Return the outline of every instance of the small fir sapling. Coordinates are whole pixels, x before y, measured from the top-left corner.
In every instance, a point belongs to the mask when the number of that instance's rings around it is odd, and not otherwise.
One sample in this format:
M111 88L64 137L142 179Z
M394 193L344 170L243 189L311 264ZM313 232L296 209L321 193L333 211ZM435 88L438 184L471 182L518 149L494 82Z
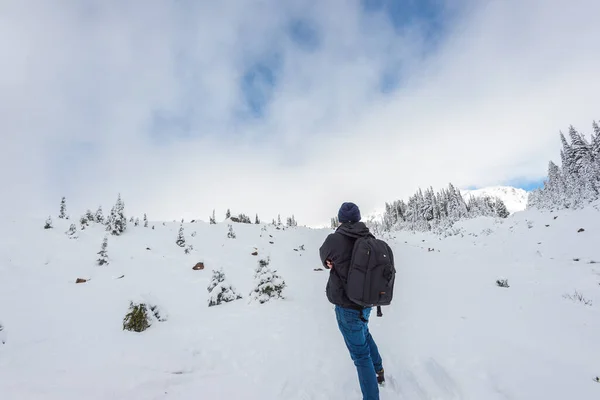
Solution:
M185 247L186 242L184 236L184 232L182 224L179 229L178 235L176 240L176 244L181 247Z
M97 253L99 257L97 260L98 265L102 266L103 265L109 264L107 252L108 237L106 235L103 240L103 242L101 246L101 250Z
M221 304L225 302L229 302L240 299L242 298L241 294L237 293L234 287L226 281L225 275L222 269L217 270L212 270L213 274L211 282L207 288L210 295L208 302L209 307Z
M64 219L68 219L67 215L66 214L66 198L64 197L62 197L60 205L59 218Z
M269 267L270 259L260 259L258 265L255 271L255 281L256 287L250 294L251 300L257 301L262 304L272 299L283 299L285 298L282 293L286 286L285 282L280 275L278 275L276 270L271 270Z
M227 237L231 239L235 239L236 237L236 235L233 229L233 227L232 225L228 225L229 229L227 236Z

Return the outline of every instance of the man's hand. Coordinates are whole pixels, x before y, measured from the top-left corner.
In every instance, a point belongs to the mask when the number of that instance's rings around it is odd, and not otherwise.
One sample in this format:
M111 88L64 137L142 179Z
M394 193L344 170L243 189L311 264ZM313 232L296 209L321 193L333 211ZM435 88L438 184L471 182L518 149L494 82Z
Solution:
M328 269L332 269L333 268L333 264L330 260L326 260L326 264Z

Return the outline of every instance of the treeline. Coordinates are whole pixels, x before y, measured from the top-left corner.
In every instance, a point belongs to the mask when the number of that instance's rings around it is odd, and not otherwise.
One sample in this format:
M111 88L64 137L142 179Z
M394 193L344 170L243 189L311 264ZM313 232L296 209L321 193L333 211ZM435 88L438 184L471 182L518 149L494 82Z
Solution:
M420 189L406 201L400 200L385 204L385 209L381 223L383 231L400 230L425 231L448 228L456 222L462 219L484 216L506 218L509 213L503 201L499 197L483 196L469 196L468 200L464 199L460 191L450 183L448 187L436 192L430 187L424 191Z
M127 219L125 216L125 206L119 193L116 204L112 207L109 215L105 217L101 205L94 214L89 208L78 220L80 225L79 229L84 230L92 223L96 223L104 225L106 231L113 235L117 236L125 232L127 228ZM61 219L70 220L70 217L67 213L66 198L62 196L58 218ZM77 237L77 225L72 222L67 233L71 237ZM53 229L52 217L50 215L44 225L44 229ZM148 227L146 214L144 214L144 226ZM134 222L133 218L130 222L139 225L139 217Z
M97 223L105 225L107 231L114 235L119 235L127 230L128 221L125 215L125 206L119 193L116 203L112 208L109 215L105 217L101 205L94 214L89 208L78 220L80 225L79 229L84 230L91 223ZM234 216L228 208L225 214L225 221L229 220L233 222L251 224L262 224L258 214L255 215L254 222L248 215L241 213ZM66 198L62 196L58 218L67 220L71 219L67 212L67 207ZM299 226L294 215L286 219L285 226L290 227ZM142 222L139 217L130 217L129 223L135 226L139 226ZM284 226L281 219L281 215L278 215L277 220L273 219L271 223L273 226L280 227ZM45 223L44 228L49 229L53 228L52 216L49 216ZM215 209L209 219L209 224L217 224ZM143 217L143 226L147 228L149 224L147 216L144 212ZM73 222L69 230L74 232L77 230L77 225ZM198 221L194 219L189 222L193 223ZM180 221L184 224L184 218Z
M562 143L561 156L561 166L556 165L553 161L549 162L547 179L542 187L531 192L528 198L528 208L549 209L578 208L600 198L600 127L594 120L593 131L590 141L572 126L569 127L570 144L561 131L560 138Z
M253 223L251 218L245 214L241 213L236 216L231 213L230 209L227 209L225 216L226 221L228 219L233 222L251 224ZM290 216L292 217L287 217L286 222L286 227L291 227L298 226L297 222L294 215ZM271 224L275 226L283 226L280 213L275 221L274 217ZM215 212L214 209L209 221L212 224L216 224L216 219ZM260 224L262 223L257 213L254 220L254 224Z

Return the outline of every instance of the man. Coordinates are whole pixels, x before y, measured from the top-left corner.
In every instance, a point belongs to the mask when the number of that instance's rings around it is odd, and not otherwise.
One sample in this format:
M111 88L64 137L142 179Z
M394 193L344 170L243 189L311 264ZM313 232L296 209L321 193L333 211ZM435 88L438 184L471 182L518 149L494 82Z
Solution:
M371 308L362 307L349 299L346 293L346 284L354 243L358 237L372 235L367 227L361 220L360 210L355 203L345 202L339 210L338 217L340 225L335 232L328 236L320 249L320 258L325 268L330 269L330 273L326 288L326 294L329 301L335 305L335 311L338 325L357 370L360 385L364 400L379 400L379 390L378 383L384 383L384 373L381 356L368 328L368 324Z

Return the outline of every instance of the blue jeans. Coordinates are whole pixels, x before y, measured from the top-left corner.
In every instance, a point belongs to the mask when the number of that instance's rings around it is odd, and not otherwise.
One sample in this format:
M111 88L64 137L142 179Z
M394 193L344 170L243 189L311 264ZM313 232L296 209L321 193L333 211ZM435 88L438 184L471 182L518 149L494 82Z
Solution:
M335 311L338 325L355 366L356 366L360 385L363 396L363 400L379 400L379 390L376 373L382 369L382 360L377 347L368 329L368 321L371 310L370 308L362 310L362 316L366 321L361 320L361 311L336 306Z

